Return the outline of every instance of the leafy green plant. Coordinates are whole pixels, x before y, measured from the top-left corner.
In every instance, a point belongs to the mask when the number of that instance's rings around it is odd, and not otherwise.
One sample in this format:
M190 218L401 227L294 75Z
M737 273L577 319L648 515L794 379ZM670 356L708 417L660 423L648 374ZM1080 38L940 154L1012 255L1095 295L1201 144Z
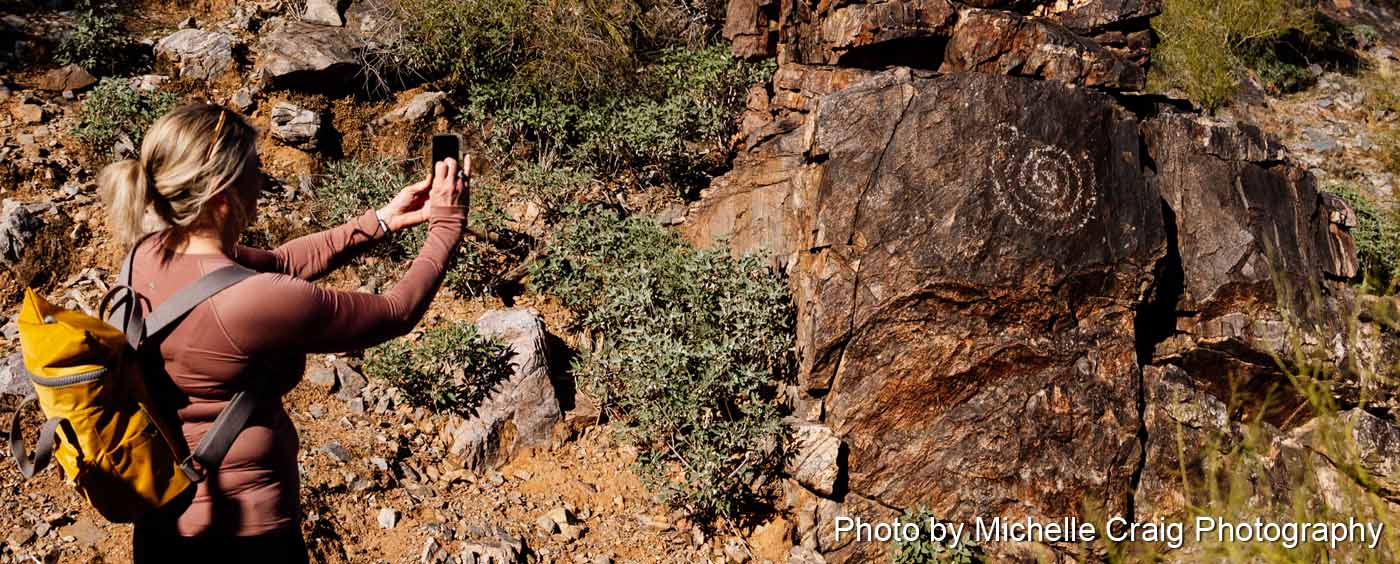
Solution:
M922 506L905 510L899 521L903 523L917 523L921 529L919 539L909 539L899 538L895 540L891 556L893 564L970 564L981 561L976 549L977 545L969 538L960 539L958 547L950 547L933 538L927 525L934 517L931 511Z
M530 268L531 283L537 291L550 291L579 315L578 326L593 335L594 345L576 360L574 369L627 440L638 446L641 475L667 500L704 522L716 517L735 517L764 495L764 486L781 465L782 423L777 387L792 373L793 313L785 283L757 256L733 257L725 250L693 250L673 232L647 219L594 211L579 213L565 223L548 246L548 255Z
M439 412L449 412L470 417L493 386L509 377L508 346L497 340L480 335L469 322L455 322L445 326L428 329L415 340L407 337L394 340L367 351L365 361L366 372L400 389L409 403Z
M62 64L76 64L93 73L110 73L120 68L125 58L124 53L129 40L117 14L115 4L101 0L83 0L78 3L73 29L59 42L55 59Z
M118 139L124 136L131 140L133 149L139 150L145 132L155 120L175 107L180 98L173 93L160 91L148 92L132 88L126 80L118 78L103 78L87 96L79 113L77 123L70 132L95 153L106 153Z
M1296 0L1165 0L1162 14L1153 20L1153 26L1162 40L1153 53L1152 87L1159 90L1180 89L1190 99L1208 109L1216 109L1226 104L1236 89L1239 75L1249 65L1269 67L1268 74L1284 80L1298 77L1295 69L1283 67L1273 49L1274 42L1295 29L1310 35L1314 29L1313 9Z
M497 155L551 164L542 168L558 175L520 174L530 188L558 188L599 183L660 185L695 184L711 164L721 164L726 158L705 158L724 150L748 86L771 75L773 64L740 62L729 55L728 46L717 41L716 4L671 0L607 3L596 0L408 0L403 3L403 39L388 46L381 58L421 76L438 78L467 95L458 103L464 123L489 130L488 141Z
M1400 276L1400 212L1380 208L1360 192L1355 185L1344 182L1329 182L1324 189L1346 199L1356 212L1358 225L1350 232L1356 243L1358 257L1363 275L1363 284L1372 291L1379 292L1394 291L1397 280Z

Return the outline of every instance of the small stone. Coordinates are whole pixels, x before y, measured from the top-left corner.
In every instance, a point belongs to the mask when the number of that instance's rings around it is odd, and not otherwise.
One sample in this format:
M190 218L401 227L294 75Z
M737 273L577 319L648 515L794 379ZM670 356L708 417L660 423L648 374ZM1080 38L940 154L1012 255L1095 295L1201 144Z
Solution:
M8 544L13 548L21 547L31 542L35 539L35 533L31 528L21 526L13 529L7 540Z
M227 33L206 31L194 29L182 29L160 40L154 48L158 59L169 62L177 66L181 77L200 80L211 80L234 68L233 51L237 40Z
M180 22L178 26L179 29L197 29L198 25L196 20L193 16L189 16Z
M321 451L326 453L339 463L343 464L349 461L351 457L349 452L341 445L337 442L331 442L322 447Z
M39 537L43 537L53 528L50 524L46 522L39 522L34 528L34 533Z
M320 404L310 406L308 409L308 414L314 419L319 419L325 415L324 409Z
M559 530L557 523L548 516L547 515L538 517L535 523L538 529L546 536L554 533Z
M97 83L97 79L86 70L75 64L71 64L49 71L38 80L37 87L41 89L56 92L81 90Z
M345 24L344 20L338 9L336 0L307 0L305 10L303 14L302 19L307 22L323 25L339 27Z
M571 525L561 525L559 527L559 536L566 541L575 541L581 539L587 528L582 525L575 524Z
M348 402L348 406L351 412L355 414L362 414L366 413L366 408L364 400L361 398L354 398Z
M670 530L674 527L670 522L663 518L650 516L645 514L637 516L640 525L646 528L662 531Z
M573 525L577 523L577 521L575 517L569 509L565 507L559 507L547 513L548 518L561 525Z
M377 517L379 527L383 529L391 529L395 527L399 516L397 511L393 508L385 507L380 510Z
M440 115L445 111L444 104L447 98L447 93L439 91L423 92L415 95L407 102L393 110L381 116L374 121L374 125L382 125L394 122L412 122L428 117Z
M321 130L321 119L320 114L286 102L280 102L271 109L272 136L288 145L308 151L317 149Z
M371 466L381 471L387 472L389 468L387 461L381 457L370 457L369 462Z
M336 359L332 363L339 386L335 396L345 402L360 397L368 383L366 378L342 359Z
M517 480L522 481L527 481L533 476L530 472L523 470L518 470L513 473L513 477Z
M730 539L724 542L723 549L724 555L731 561L737 564L742 564L750 560L749 552L742 541L735 539Z
M247 113L254 107L254 100L251 92L245 88L241 88L236 90L229 100L229 105L241 113Z
M36 104L30 103L22 103L15 106L12 110L12 115L17 119L26 124L42 123L47 117L42 107Z
M35 135L26 133L20 133L17 137L21 145L34 145L36 142Z
M306 373L306 380L311 384L328 389L333 389L337 381L334 367L318 367Z
M167 76L158 74L146 74L128 79L131 88L145 92L152 92L157 90L171 79Z

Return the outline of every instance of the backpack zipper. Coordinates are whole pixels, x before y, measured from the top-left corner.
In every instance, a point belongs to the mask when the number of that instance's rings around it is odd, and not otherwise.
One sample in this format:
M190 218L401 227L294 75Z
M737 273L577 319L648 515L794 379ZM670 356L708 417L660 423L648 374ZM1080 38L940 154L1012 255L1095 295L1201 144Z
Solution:
M48 378L40 376L31 372L25 367L24 371L35 385L47 387L61 387L76 384L90 382L101 378L108 372L108 368L103 367L93 370L62 377Z

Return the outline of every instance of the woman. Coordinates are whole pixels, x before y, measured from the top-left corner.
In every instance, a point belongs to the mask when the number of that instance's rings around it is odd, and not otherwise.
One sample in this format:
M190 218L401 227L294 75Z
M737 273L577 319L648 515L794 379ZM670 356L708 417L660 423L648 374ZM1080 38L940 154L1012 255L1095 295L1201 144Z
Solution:
M280 400L302 377L307 354L361 349L406 333L420 320L442 280L445 266L462 237L467 209L461 202L469 164L460 176L455 160L438 163L429 178L404 188L389 203L336 228L299 238L269 252L236 244L256 213L256 201L265 184L256 147L256 131L243 116L215 104L194 104L177 109L157 120L145 137L139 158L106 166L99 179L115 234L129 244L138 243L132 269L132 285L154 309L179 289L214 270L237 263L260 272L197 306L159 343L165 369L188 402L177 411L187 441L195 446L234 392L257 389L257 407L218 470L199 486L191 506L178 518L139 523L133 532L135 562L307 562L306 548L300 532L298 436ZM427 239L401 281L385 294L340 292L319 288L310 282L344 263L375 240L423 222L429 223ZM153 215L164 227L152 236L144 237Z

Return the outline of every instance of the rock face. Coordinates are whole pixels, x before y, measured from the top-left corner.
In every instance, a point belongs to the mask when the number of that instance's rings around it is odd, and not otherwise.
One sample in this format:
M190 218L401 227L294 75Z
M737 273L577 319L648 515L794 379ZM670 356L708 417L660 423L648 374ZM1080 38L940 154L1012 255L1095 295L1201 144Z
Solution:
M879 559L880 543L837 543L827 532L841 515L884 521L920 504L942 519L1082 517L1086 506L1139 520L1180 515L1195 501L1181 498L1175 429L1188 429L1187 441L1238 440L1240 429L1225 406L1240 376L1247 392L1263 392L1287 382L1273 357L1290 358L1299 342L1307 356L1341 365L1359 356L1384 357L1340 341L1352 295L1343 280L1355 275L1354 211L1317 191L1313 179L1256 129L1182 112L1170 101L1120 92L1141 88L1155 2L1093 0L1077 3L923 0L819 4L733 0L725 27L738 56L779 58L771 83L749 91L733 171L715 180L690 209L681 231L700 246L724 238L734 251L767 250L789 275L798 315L798 446L809 442L806 429L827 429L847 449L834 481L805 464L803 446L789 469L789 504L799 518L800 542L836 563ZM1270 462L1282 476L1296 477L1301 462L1321 456L1295 444ZM1052 547L988 547L991 555L1010 559L1049 554ZM1287 480L1262 477L1261 489L1283 497ZM1280 441L1297 440L1285 430L1274 430Z
M1174 219L1173 282L1181 286L1172 298L1175 320L1161 319L1163 342L1155 349L1153 362L1179 364L1198 380L1210 384L1218 397L1228 397L1232 376L1271 384L1278 371L1272 355L1291 356L1294 338L1323 357L1339 363L1347 354L1342 310L1350 310L1347 289L1326 283L1325 278L1357 260L1348 234L1340 233L1310 174L1286 163L1281 147L1250 126L1224 126L1174 113L1163 113L1144 125L1146 149L1156 168L1152 181ZM1335 245L1332 239L1342 237L1346 240Z
M360 52L364 45L359 37L343 28L333 27L298 21L269 24L270 29L263 33L257 47L257 71L271 86L299 88L321 91L329 91L344 88L361 70Z
M748 58L778 55L781 62L873 68L890 63L943 71L971 70L1028 75L1131 90L1141 88L1144 75L1141 69L1151 42L1146 19L1160 11L1160 1L1091 1L1065 5L1038 1L972 0L960 3L949 0L904 0L814 4L787 0L734 0L729 3L724 34L733 41L733 54Z
M182 77L199 80L211 80L220 76L234 67L233 52L235 41L234 37L226 33L206 31L195 29L183 29L160 40L155 47L157 57L174 65Z
M321 126L321 114L284 102L274 105L271 111L272 136L277 139L289 145L306 150L314 150L318 148Z
M477 330L483 335L499 338L510 346L512 375L487 396L473 417L458 424L450 433L454 439L449 450L453 456L461 458L468 469L480 470L502 463L508 454L522 448L549 446L554 425L562 419L562 413L549 372L549 361L545 328L539 313L529 309L515 308L486 312L476 323Z

